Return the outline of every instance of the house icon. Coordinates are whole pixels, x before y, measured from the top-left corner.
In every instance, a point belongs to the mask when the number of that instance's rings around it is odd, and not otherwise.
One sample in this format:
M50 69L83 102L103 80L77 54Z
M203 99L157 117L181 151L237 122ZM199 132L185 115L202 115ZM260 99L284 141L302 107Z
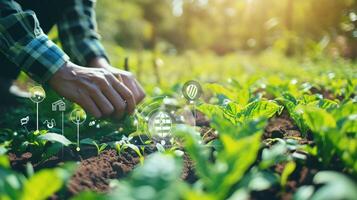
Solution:
M62 111L62 112L66 110L66 106L64 101L63 100L59 100L57 101L52 103L52 111Z

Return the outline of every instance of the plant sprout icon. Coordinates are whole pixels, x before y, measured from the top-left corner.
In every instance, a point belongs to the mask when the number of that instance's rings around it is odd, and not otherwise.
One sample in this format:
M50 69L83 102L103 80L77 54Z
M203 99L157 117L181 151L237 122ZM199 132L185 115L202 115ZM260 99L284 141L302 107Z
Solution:
M182 89L182 93L183 95L193 107L194 116L196 119L196 114L195 101L196 101L201 97L202 93L202 88L199 82L192 80L185 83Z
M82 109L78 108L76 109L75 109L71 112L70 119L73 123L77 125L77 146L76 150L79 151L80 151L79 142L79 126L85 122L87 116L86 115L85 111Z
M182 90L183 95L187 100L191 102L199 99L202 94L202 88L200 84L196 81L191 80L191 81L186 82L183 87Z
M35 103L36 103L36 129L38 132L39 128L39 103L40 103L45 99L46 95L46 94L44 90L41 86L36 86L31 88L30 87L29 93L30 91L30 100Z

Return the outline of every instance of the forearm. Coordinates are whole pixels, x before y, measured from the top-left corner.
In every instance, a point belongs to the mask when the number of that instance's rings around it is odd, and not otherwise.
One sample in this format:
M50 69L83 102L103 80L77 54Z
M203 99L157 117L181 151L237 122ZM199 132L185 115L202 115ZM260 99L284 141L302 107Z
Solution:
M95 58L100 57L107 58L104 48L100 42L100 37L97 31L97 27L95 19L95 13L94 9L95 5L94 1L90 0L73 0L69 6L64 10L61 18L58 23L58 27L59 35L64 51L71 57L72 61L79 65L86 66L91 65L91 60Z
M48 38L43 32L41 28L34 12L30 11L23 11L19 5L14 1L0 1L0 50L7 58L24 71L32 78L40 83L46 82L65 62L69 60L68 56L58 47L51 41Z

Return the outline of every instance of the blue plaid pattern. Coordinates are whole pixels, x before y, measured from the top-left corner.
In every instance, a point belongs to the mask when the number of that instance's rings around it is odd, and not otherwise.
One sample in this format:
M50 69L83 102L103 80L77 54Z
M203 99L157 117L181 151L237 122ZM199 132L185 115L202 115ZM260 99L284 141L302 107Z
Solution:
M72 61L80 65L86 65L90 59L98 56L107 57L103 47L99 41L99 36L96 31L95 15L94 10L94 0L72 0L71 3L63 13L57 24L60 38L65 53L43 33L36 15L33 11L23 11L20 5L13 0L0 0L0 53L4 54L7 58L19 67L37 82L44 83L62 66L68 61L70 56Z

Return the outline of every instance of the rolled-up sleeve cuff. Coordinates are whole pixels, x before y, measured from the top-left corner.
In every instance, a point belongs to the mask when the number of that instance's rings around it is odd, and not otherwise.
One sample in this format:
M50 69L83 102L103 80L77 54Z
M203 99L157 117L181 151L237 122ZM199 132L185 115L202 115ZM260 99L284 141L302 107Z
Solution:
M36 81L40 83L44 83L48 81L52 76L55 73L69 60L69 57L55 44L50 40L48 38L46 35L43 34L31 40L18 55L16 59L19 63L18 64L28 75ZM16 48L16 44L15 46L12 48Z

